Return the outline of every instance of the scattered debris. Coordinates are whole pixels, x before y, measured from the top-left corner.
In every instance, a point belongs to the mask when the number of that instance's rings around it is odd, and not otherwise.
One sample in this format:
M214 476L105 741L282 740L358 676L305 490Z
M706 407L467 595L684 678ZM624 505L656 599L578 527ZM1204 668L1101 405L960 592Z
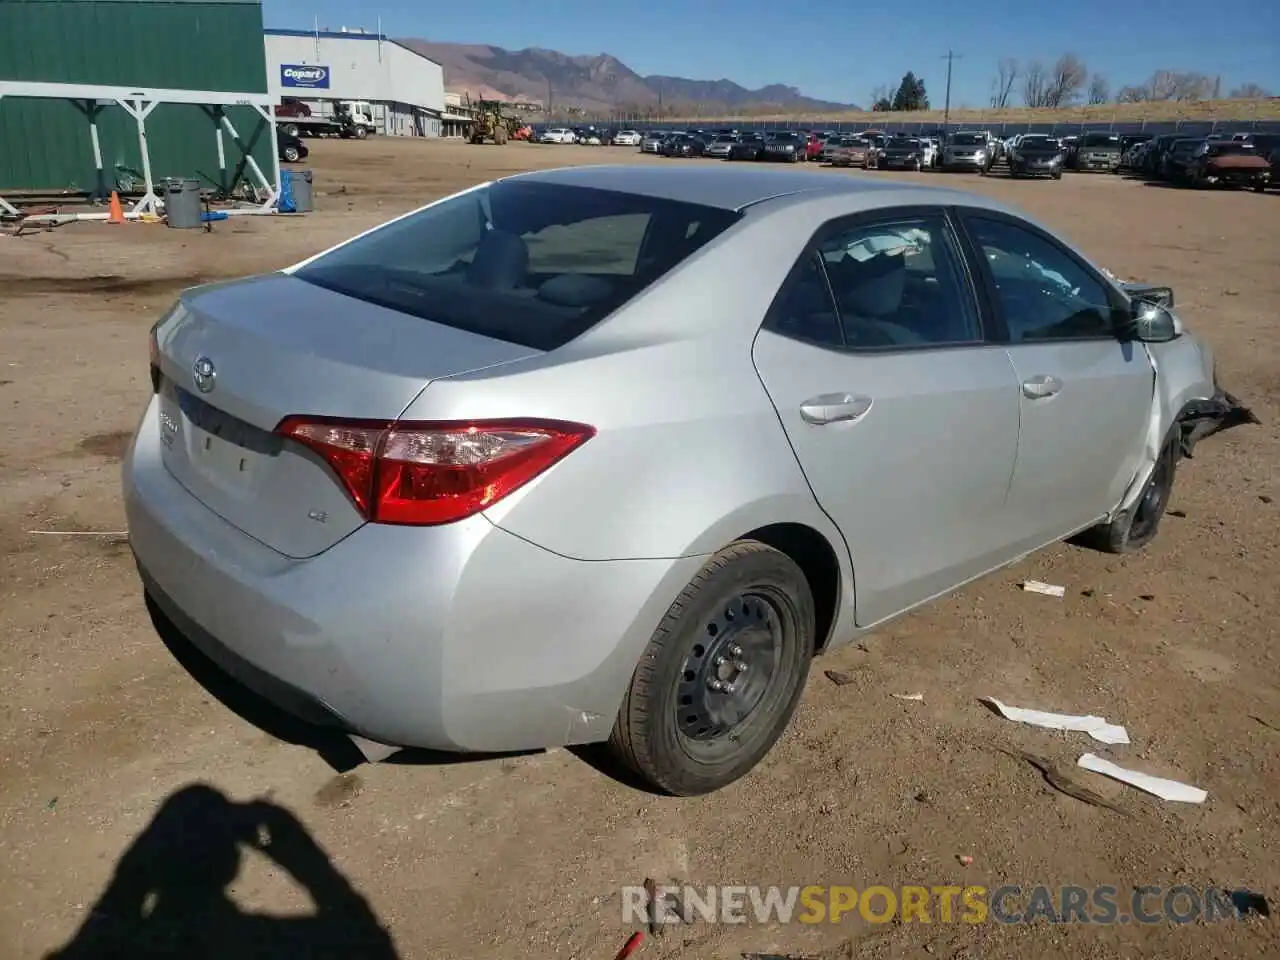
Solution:
M915 794L913 799L921 804L930 805L933 801L932 795L926 790L921 790Z
M1167 510L1166 512L1168 516L1180 518L1186 518L1187 516L1186 512L1182 510Z
M630 936L619 951L615 956L615 960L625 960L636 952L644 942L644 933L637 931Z
M1265 504L1270 504L1273 502L1273 498L1267 495L1263 494L1262 495L1258 495L1258 499Z
M1081 591L1081 595L1085 597L1091 597L1095 596L1096 592L1095 588L1086 588Z
M1007 706L994 698L982 697L979 701L993 706L1000 715L1010 720L1048 729L1087 733L1092 738L1105 744L1129 744L1130 740L1124 726L1111 724L1104 718L1097 716L1075 716Z
M1244 889L1237 889L1227 893L1240 919L1254 913L1266 919L1270 915L1269 906L1264 896Z
M1077 765L1083 768L1123 782L1168 801L1199 804L1207 798L1207 791L1172 780L1152 776L1123 768L1110 761L1087 752L1077 760Z
M1058 598L1062 598L1065 593L1065 587L1046 583L1034 580L1023 581L1020 586L1023 591L1035 593Z
M742 956L743 960L817 960L817 958L809 955L785 954L743 953Z
M122 538L127 538L128 534L127 531L94 531L90 530L70 531L46 530L29 530L25 532L29 535L70 536L96 536Z
M1070 770L1047 758L1026 751L1014 752L1001 749L1001 752L1016 759L1022 760L1034 767L1041 773L1046 783L1057 791L1085 803L1110 810L1126 817L1130 816L1127 812L1078 781Z
M974 857L970 855L957 855L957 861L963 866L968 866L972 865L974 861Z
M1280 727L1272 723L1261 717L1255 715L1251 715L1250 718L1262 726L1276 732L1280 732Z
M647 877L644 882L644 886L648 899L648 931L651 936L660 937L665 935L664 919L667 905L666 898L658 895L656 880Z
M915 693L913 694L890 694L893 698L905 701L924 702L924 693Z
M1156 598L1154 594L1141 594L1138 598L1142 600L1148 602L1154 601Z
M58 801L58 796L53 796L46 804L46 809L51 811L56 809Z
M838 686L847 685L853 683L855 678L849 673L833 670L825 670L825 675L829 680Z

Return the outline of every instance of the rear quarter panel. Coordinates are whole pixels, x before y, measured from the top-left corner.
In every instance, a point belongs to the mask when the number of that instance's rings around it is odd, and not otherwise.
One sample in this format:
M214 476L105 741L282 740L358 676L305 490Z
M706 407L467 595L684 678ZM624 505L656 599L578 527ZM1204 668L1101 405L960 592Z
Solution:
M824 534L838 554L845 549L838 533L815 502L752 362L751 344L775 292L814 229L811 213L773 229L731 230L601 324L561 349L494 369L433 381L403 415L408 419L539 416L591 424L598 434L556 466L485 512L494 523L551 551L582 560L665 558L708 554L761 525L783 522L804 523Z

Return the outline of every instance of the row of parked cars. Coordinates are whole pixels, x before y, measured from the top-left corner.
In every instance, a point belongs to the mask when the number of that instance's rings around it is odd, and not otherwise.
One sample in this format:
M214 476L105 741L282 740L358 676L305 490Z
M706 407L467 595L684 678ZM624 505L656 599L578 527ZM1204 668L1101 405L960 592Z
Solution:
M1147 137L1127 145L1117 165L1118 172L1190 187L1225 185L1248 187L1258 192L1280 185L1280 134L1250 133L1215 134L1204 137L1186 137L1178 134Z
M1001 139L984 130L936 131L914 136L869 129L855 135L824 131L787 131L746 132L731 129L667 131L616 130L560 127L542 130L537 142L638 147L642 153L679 157L703 157L735 161L823 162L835 166L867 169L973 171L985 174L1000 165L1014 178L1041 176L1060 180L1064 171L1130 173L1192 186L1241 185L1260 191L1280 182L1280 134L1249 133L1186 137L1181 135L1123 134L1101 131L1060 138L1034 132Z

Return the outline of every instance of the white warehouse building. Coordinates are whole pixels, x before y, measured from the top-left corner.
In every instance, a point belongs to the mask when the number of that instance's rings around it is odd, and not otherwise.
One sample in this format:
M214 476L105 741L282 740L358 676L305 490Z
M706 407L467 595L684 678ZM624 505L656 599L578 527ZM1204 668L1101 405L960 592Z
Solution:
M339 31L272 29L264 30L269 92L284 99L302 101L317 115L332 115L332 104L338 100L369 103L377 132L387 135L439 137L441 133L441 119L445 106L442 66L382 34L343 30Z

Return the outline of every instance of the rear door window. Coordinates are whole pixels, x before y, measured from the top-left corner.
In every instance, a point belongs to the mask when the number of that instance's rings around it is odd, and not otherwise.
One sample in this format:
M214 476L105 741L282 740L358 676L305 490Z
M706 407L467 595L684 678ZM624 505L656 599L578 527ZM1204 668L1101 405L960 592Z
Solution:
M552 350L581 334L677 266L740 219L736 211L620 192L517 179L501 181L461 194L396 221L316 259L294 273L300 279L349 296L463 330L541 350Z

